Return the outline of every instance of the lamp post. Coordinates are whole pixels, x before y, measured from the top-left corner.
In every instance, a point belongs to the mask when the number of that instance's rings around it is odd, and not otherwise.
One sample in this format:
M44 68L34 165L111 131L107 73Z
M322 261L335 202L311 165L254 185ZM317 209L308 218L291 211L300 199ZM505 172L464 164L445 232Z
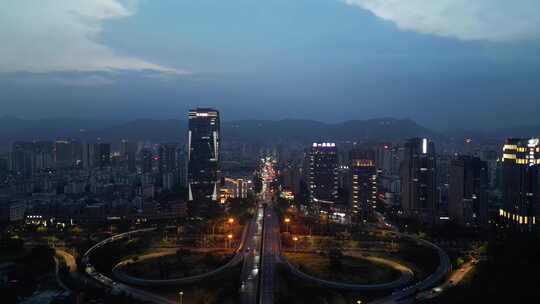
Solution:
M216 225L221 221L217 220L213 223L212 228L212 240L214 237L215 233L215 229ZM232 217L228 219L227 222L231 225L233 224L235 220Z
M184 295L183 291L181 291L178 293L179 297L179 304L183 304L183 293Z
M231 244L233 236L232 234L228 234L227 237L227 238L229 245L227 248L232 247Z
M297 245L298 237L294 236L296 237L293 237L294 245L294 250L296 253L297 249Z
M285 218L284 222L286 223L286 232L289 233L289 224L291 220L289 219L291 218Z

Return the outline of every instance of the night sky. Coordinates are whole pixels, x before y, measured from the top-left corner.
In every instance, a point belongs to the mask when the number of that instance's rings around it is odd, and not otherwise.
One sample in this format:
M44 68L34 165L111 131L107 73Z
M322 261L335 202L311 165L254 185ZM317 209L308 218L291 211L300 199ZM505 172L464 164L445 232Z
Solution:
M0 6L0 115L14 115L27 118L57 117L158 118L184 118L188 108L195 106L214 106L222 111L224 119L273 119L292 118L313 119L330 122L381 117L411 118L431 128L483 128L540 124L540 2L533 0L280 0L257 1L249 0L138 0L4 0Z

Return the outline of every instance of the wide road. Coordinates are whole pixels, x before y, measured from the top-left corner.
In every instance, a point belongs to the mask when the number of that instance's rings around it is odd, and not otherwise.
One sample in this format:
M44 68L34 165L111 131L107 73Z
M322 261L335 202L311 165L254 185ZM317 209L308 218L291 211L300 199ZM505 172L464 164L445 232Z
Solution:
M257 304L257 299L259 284L260 255L263 211L262 206L258 206L256 217L250 220L244 250L245 254L241 276L240 299L242 304Z
M271 202L267 202L267 206L264 213L263 242L261 268L261 287L259 297L259 304L273 304L276 273L276 265L281 251L280 228L278 216L275 213Z
M423 280L413 285L394 292L390 296L370 302L369 304L379 304L410 303L416 302L416 296L421 292L435 287L439 282L443 281L448 274L453 269L449 258L445 251L437 245L428 241L416 237L416 236L398 232L396 228L385 219L380 213L375 213L380 219L381 224L393 230L396 235L405 238L411 239L435 250L439 257L439 265L434 273Z

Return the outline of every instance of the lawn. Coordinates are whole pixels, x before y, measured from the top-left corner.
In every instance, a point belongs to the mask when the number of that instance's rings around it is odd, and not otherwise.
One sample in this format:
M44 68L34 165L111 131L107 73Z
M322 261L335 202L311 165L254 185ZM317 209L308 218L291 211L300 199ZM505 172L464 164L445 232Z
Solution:
M324 255L308 253L287 253L286 256L290 262L304 272L315 277L327 280L346 283L361 284L374 284L387 283L395 280L399 278L402 273L386 265L359 258L355 258L347 256L343 256L341 260L341 266L331 265L330 259Z
M127 265L124 269L129 275L141 278L154 279L179 278L197 275L209 272L229 262L232 256L228 253L216 251L208 253L192 252L184 252L180 257L176 254L173 254L159 257L146 259Z

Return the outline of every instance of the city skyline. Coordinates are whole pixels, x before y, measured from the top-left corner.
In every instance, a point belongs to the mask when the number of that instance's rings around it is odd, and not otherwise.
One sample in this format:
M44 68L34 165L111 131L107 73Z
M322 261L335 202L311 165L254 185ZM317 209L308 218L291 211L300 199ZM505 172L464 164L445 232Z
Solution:
M3 0L0 6L0 292L3 304L345 304L537 303L540 248L540 4L537 0L261 0Z
M8 1L0 16L8 26L0 28L0 39L6 41L0 61L0 98L3 102L1 113L33 118L50 117L99 117L112 119L181 117L192 106L216 105L228 119L249 119L257 116L266 119L296 118L321 120L329 122L380 117L410 118L433 128L447 129L460 120L460 127L501 127L498 117L518 103L528 110L504 120L507 127L532 122L540 111L538 86L540 66L537 54L540 49L535 2L476 1L474 6L462 1L436 0L428 6L420 6L418 1L397 4L391 1L338 0L247 2L222 3L215 1L135 1L101 0L90 3L45 1L30 6L21 1Z

